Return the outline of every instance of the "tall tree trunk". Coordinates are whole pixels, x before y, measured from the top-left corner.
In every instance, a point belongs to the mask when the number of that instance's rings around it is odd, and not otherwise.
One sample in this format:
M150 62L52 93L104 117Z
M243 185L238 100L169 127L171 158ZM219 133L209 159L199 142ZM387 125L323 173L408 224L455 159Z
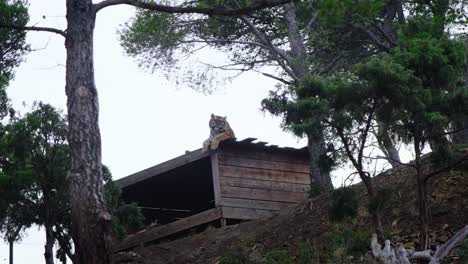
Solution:
M46 264L54 264L54 255L53 248L55 240L53 234L52 225L49 220L45 224L46 239L46 243L44 247L45 249L44 255L45 261Z
M377 141L378 141L379 147L386 157L389 163L394 167L399 164L401 163L399 153L388 133L387 125L382 122L378 122L378 126Z
M333 186L330 175L328 172L321 170L318 164L320 159L325 153L325 143L323 139L323 136L319 137L311 135L307 135L308 143L308 147L310 158L310 177L312 183L318 183L323 189L328 190L333 189Z
M463 145L467 145L468 143L468 115L464 115L463 117L458 120L456 120L452 123L453 125L453 130L458 131L453 134L452 139L453 143Z
M288 36L291 52L290 56L293 57L292 62L290 66L300 82L296 84L297 88L307 72L306 59L306 49L304 44L304 40L301 35L298 27L296 13L296 4L291 2L284 5L284 17L288 31ZM317 127L315 135L311 134L307 135L310 160L310 171L311 183L314 182L319 184L324 189L333 189L331 178L329 173L324 171L319 168L318 163L320 159L325 153L326 149L323 132L323 129ZM320 124L320 121L316 122Z
M415 164L417 181L417 185L418 195L417 199L419 211L419 221L420 237L419 241L420 245L418 250L422 251L427 249L429 245L429 213L427 199L427 189L426 182L424 179L424 175L422 175L421 152L421 141L419 137L415 136L414 140L415 158ZM414 133L417 134L418 132Z
M98 120L99 107L97 90L95 86L93 58L93 37L95 22L95 14L91 0L66 0L67 12L67 26L66 48L67 52L66 71L66 89L69 126L69 141L71 156L71 167L68 178L70 191L72 226L72 235L75 251L75 264L110 264L111 242L111 227L110 223L111 217L107 210L103 194L103 183L101 157L101 141Z
M14 243L13 241L9 241L9 264L13 264L14 262Z
M459 120L455 120L453 123L453 129L457 131L452 137L455 144L461 144L465 145L468 144L468 115L465 113ZM465 72L464 81L465 87L468 87L468 55L465 60ZM468 37L465 41L465 49L468 50ZM464 89L460 89L460 92L464 93Z

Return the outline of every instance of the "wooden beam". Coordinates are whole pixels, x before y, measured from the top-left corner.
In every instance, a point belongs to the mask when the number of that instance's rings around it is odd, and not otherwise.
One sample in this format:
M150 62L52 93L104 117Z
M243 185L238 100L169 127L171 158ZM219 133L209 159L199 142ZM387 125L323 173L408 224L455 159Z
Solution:
M220 182L219 169L218 156L218 152L212 152L211 157L210 155L211 161L212 174L213 188L215 203L215 207L219 206L221 203L221 199Z
M275 215L275 211L267 210L256 209L244 208L229 207L223 206L222 208L223 216L224 218L233 219L255 219L271 217L271 216Z
M222 199L227 198L238 198L254 200L271 201L284 202L297 203L305 201L307 198L307 193L292 192L269 190L260 189L237 187L225 186L221 186L221 193Z
M310 185L310 177L309 173L301 173L282 171L262 169L260 168L251 168L231 166L219 165L219 171L221 177L233 177L250 179L267 180L267 181L280 182L294 183Z
M257 148L241 147L231 146L227 148L224 148L220 156L225 156L243 158L255 159L262 160L283 162L297 164L309 164L309 156L308 152L300 151L287 151L281 148L274 147L268 146L261 149ZM255 146L255 143L250 146Z
M277 182L273 181L256 179L252 179L241 177L220 177L220 182L221 186L241 187L246 188L250 188L270 190L288 191L293 192L298 192L302 193L306 191L310 186L310 184L295 183L285 182Z
M120 188L124 188L147 179L158 175L173 169L187 164L209 156L211 154L208 152L202 152L201 149L196 150L157 165L146 169L128 176L120 179L115 182Z
M194 227L214 221L220 219L222 216L222 212L220 208L214 208L198 214L196 214L168 224L151 228L128 236L128 237L114 245L113 250L115 252L126 250L140 245L144 243L156 240Z
M219 164L230 166L244 167L251 168L258 168L268 170L286 171L290 172L307 173L307 175L310 171L310 166L307 164L295 164L283 162L276 162L272 161L258 160L243 158L234 157L226 156L219 156Z
M258 139L256 138L248 137L250 138L246 138L238 142L241 143L249 143L254 141Z
M239 208L261 209L263 210L278 211L286 208L290 208L295 206L298 204L296 203L279 202L271 201L265 201L255 200L236 198L224 198L222 202L223 206Z

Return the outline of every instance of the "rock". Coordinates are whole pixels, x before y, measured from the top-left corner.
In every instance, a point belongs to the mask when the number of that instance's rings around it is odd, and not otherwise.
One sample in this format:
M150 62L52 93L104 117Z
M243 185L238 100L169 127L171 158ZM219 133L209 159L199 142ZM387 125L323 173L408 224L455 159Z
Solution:
M263 258L261 254L256 251L252 251L248 256L248 263L256 264L257 263L261 263L263 262Z
M448 236L444 235L440 236L439 235L436 239L436 241L440 242L444 242L448 240L449 239Z
M406 242L408 243L404 243L404 248L408 249L415 248L415 246L414 242Z
M113 258L112 263L115 264L145 264L145 262L141 256L135 252L131 251L127 251L129 252L120 252L114 255Z

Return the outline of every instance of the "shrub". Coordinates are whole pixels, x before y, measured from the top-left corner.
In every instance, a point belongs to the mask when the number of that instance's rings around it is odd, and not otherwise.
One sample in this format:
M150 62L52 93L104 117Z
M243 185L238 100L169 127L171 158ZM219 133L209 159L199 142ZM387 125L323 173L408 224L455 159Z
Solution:
M266 253L264 264L295 264L294 257L290 255L288 251L286 250L272 250L272 251L267 254Z
M340 188L332 191L332 204L329 210L330 221L341 221L347 217L354 218L357 214L358 202L357 195L355 191L349 188Z
M242 258L240 254L238 253L232 252L230 252L221 257L219 264L242 264Z

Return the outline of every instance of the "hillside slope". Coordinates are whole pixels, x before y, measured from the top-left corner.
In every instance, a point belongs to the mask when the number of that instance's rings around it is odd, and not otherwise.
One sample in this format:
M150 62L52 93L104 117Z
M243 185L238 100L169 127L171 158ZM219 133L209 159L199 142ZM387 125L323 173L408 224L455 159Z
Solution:
M373 263L372 259L367 252L369 247L369 235L373 232L370 217L367 211L367 199L363 187L359 184L352 187L358 194L359 207L357 218L340 223L333 223L329 221L328 209L331 203L330 195L322 195L311 200L310 204L306 203L276 216L266 219L246 222L224 228L209 228L203 232L178 239L145 246L128 253L117 256L117 263L144 263L137 261L123 261L130 256L140 255L145 264L182 263L256 263L266 257L286 259L284 263L302 263L301 258L315 259L314 263ZM430 183L430 205L432 216L431 228L433 241L440 243L445 241L456 231L468 223L468 171L452 171L434 178ZM378 187L389 190L391 197L384 212L384 224L387 235L394 242L403 242L408 247L414 246L418 238L416 197L413 189L415 182L409 170L403 168L377 177L375 181ZM455 255L447 263L461 263Z

